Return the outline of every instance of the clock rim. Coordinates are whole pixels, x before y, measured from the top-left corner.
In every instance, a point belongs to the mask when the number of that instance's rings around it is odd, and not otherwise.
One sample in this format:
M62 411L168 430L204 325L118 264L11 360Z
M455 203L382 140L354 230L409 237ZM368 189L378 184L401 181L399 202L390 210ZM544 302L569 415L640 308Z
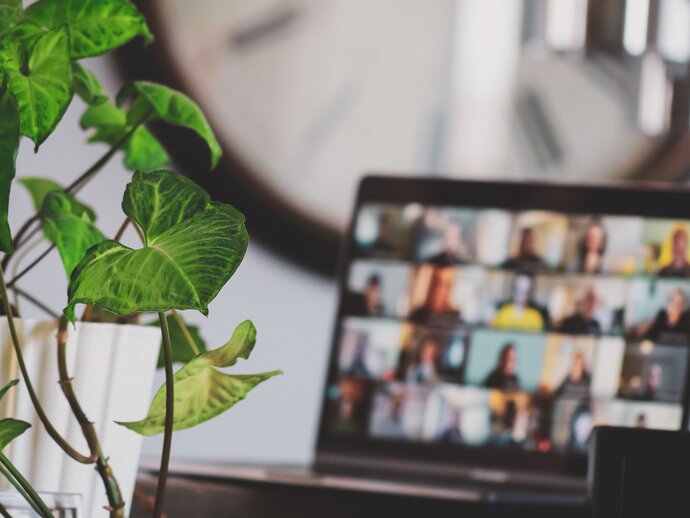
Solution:
M247 162L229 139L221 134L216 134L224 153L217 166L210 174L208 149L196 139L189 139L189 134L167 125L154 125L152 129L183 173L208 191L214 200L230 203L244 213L247 219L247 227L251 237L256 239L259 243L295 265L324 277L335 278L340 245L344 232L307 213L283 197L260 176ZM167 30L155 1L135 0L135 4L145 17L152 31L157 37L153 44L143 48L141 41L132 41L115 52L116 67L126 81L136 80L150 80L170 85L193 98L191 85L187 84L172 55L172 49L166 43ZM212 117L207 118L213 128ZM200 164L207 165L201 169Z

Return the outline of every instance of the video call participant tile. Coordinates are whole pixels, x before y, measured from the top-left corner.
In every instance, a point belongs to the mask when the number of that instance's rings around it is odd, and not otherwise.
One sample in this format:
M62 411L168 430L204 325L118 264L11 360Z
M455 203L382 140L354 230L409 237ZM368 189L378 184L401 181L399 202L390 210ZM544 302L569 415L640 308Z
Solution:
M401 338L402 326L399 322L379 319L348 318L344 321L339 350L338 365L340 375L349 378L382 379L387 376L390 378L397 364L399 356L399 346Z
M686 346L656 344L651 341L643 341L639 343L627 344L622 366L618 396L621 398L642 401L681 402L684 388L688 357L688 350Z
M471 336L466 375L467 383L489 389L536 392L539 387L546 344L546 336L541 334L496 331L480 329L475 331Z
M397 365L395 378L412 384L428 384L444 381L451 383L464 383L464 373L466 365L470 332L467 328L443 329L411 324L404 324L401 341L402 347Z
M478 446L484 444L489 440L491 433L490 421L489 392L480 388L468 387L459 387L455 385L441 384L430 394L425 415L422 436L424 440L450 444L463 444L473 446Z

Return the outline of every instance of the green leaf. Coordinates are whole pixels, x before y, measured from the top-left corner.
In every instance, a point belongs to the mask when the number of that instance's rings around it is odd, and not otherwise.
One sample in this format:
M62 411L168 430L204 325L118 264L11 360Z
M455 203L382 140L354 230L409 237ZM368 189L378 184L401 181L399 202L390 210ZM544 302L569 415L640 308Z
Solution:
M256 337L256 331L251 321L246 321L238 326L229 342L218 349L204 353L196 357L174 374L175 400L173 423L174 431L187 429L207 421L224 412L239 402L258 384L283 372L274 371L250 375L231 375L221 372L217 368L233 365L240 358L247 358L254 345ZM158 389L146 417L139 421L118 423L142 435L148 436L163 433L165 420L165 384Z
M144 117L149 121L160 119L169 124L185 127L194 131L205 140L211 155L211 166L215 167L222 153L221 148L208 122L199 107L187 96L163 85L142 81L138 81L127 85L120 91L117 97L118 106L122 104L125 100L133 96L138 95L128 115L129 124L134 124Z
M196 355L189 343L187 338L177 320L173 315L167 315L166 319L168 324L171 346L173 363L187 363L193 359ZM205 342L201 336L198 326L186 324L188 330L196 347L201 353L206 352L207 348ZM163 353L162 348L159 357L157 367L160 368L164 367ZM157 320L149 324L153 326L160 326L159 320Z
M12 380L0 390L0 399L1 401L9 389L13 387L19 383L19 379L16 379Z
M22 0L0 0L0 33L4 32L13 25L14 22L22 12Z
M99 128L106 127L117 127L123 129L122 133L126 132L127 122L127 117L125 111L109 103L105 103L97 106L89 106L80 119L80 124L83 129Z
M36 212L40 212L45 198L48 193L55 191L64 192L64 187L58 183L48 178L30 177L25 177L18 180L28 191L31 196ZM77 216L81 216L85 214L91 222L96 221L96 214L92 208L80 202L73 197L68 195L71 203L72 212Z
M168 171L161 170L152 172L137 172L126 189L122 205L123 211L139 225L145 237L145 246L140 249L132 249L115 241L109 240L92 247L73 271L68 292L68 306L65 311L66 316L73 322L75 303L95 304L112 312L125 315L137 311L167 311L173 309L196 309L206 316L209 304L238 267L245 253L248 239L242 214L229 205L210 201L209 195L189 179Z
M31 425L23 421L10 418L0 419L0 450L2 450L13 440L24 433Z
M36 149L54 129L64 114L71 101L73 93L71 66L68 50L68 38L63 28L45 34L38 39L30 51L26 67L16 57L4 62L9 79L9 88L16 98L18 103L21 129L22 134L34 141Z
M72 71L74 82L75 93L85 102L89 105L101 105L107 101L108 97L94 73L75 62L72 65Z
M70 196L62 191L53 191L46 194L40 213L43 231L48 239L57 246L68 278L75 267L84 256L87 250L98 243L105 241L105 237L96 227L86 213L79 214L80 207L75 204L75 200Z
M0 87L0 134L0 249L4 252L11 252L13 248L13 242L8 220L9 200L11 186L16 170L16 159L20 137L20 124L17 106L14 98L6 87Z
M0 420L0 451L6 447L9 443L24 432L31 425L22 421L7 418ZM0 390L0 401L4 397L8 390L18 384L18 379L12 380Z
M125 168L131 171L149 171L166 166L170 163L170 158L165 149L146 127L141 126L134 131L123 147ZM112 146L124 136L131 128L127 121L127 113L123 110L110 104L104 104L96 107L89 107L81 118L80 123L83 129L95 128L96 130L90 138L88 142L103 142Z
M50 29L65 26L69 33L70 47L69 47L71 59L77 59L104 54L121 46L137 36L142 36L148 44L153 38L142 15L130 1L126 0L40 0L26 9L26 18L33 23Z
M146 127L140 125L134 132L123 148L125 156L124 161L125 167L131 171L149 171L169 165L170 159L165 149Z

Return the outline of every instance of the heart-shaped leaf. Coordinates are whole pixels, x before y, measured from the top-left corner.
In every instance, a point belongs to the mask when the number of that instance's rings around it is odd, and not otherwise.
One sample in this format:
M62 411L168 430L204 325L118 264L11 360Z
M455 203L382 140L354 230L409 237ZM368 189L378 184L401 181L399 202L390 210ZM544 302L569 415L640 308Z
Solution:
M14 247L8 220L9 200L11 186L16 170L16 159L20 137L20 125L18 109L14 98L6 86L0 86L0 249L4 252L11 252Z
M81 212L74 199L63 191L53 191L46 194L40 213L43 231L47 238L57 246L68 278L75 267L84 256L87 250L96 244L106 240L105 236L99 231L87 213Z
M143 16L129 0L40 0L27 8L25 12L26 19L36 25L52 29L58 27L65 26L69 32L70 54L73 59L101 55L121 46L136 36L142 36L148 44L153 39Z
M147 173L137 172L126 189L122 205L123 210L142 230L145 240L144 248L134 250L110 239L91 248L73 271L68 291L68 305L64 314L74 322L74 305L78 303L95 304L106 310L125 315L137 311L165 311L173 309L195 309L206 315L208 311L207 307L238 267L245 253L248 239L242 214L229 205L210 201L208 194L189 179L168 171L161 170Z
M226 411L240 401L258 384L283 372L274 371L251 375L231 375L220 372L218 368L234 365L238 358L248 358L256 339L256 331L251 321L245 321L237 327L230 341L218 349L204 353L196 357L174 374L175 400L173 424L173 430L187 429L207 421ZM154 397L149 411L144 419L139 421L118 423L142 435L155 435L164 431L166 390L164 384L158 390Z
M1 34L8 30L22 12L22 0L0 0L0 34Z
M71 101L73 94L73 84L67 34L63 28L46 33L38 39L29 52L26 63L22 62L23 57L18 54L4 62L9 79L9 88L18 102L21 133L34 141L36 149L54 129L64 114Z
M75 93L87 104L96 106L101 105L107 101L108 97L94 73L84 67L78 63L72 63L72 72L73 76Z
M185 127L194 131L205 140L211 155L211 166L215 167L222 153L221 148L208 122L199 107L190 98L183 94L160 84L142 81L138 81L127 85L118 93L117 101L120 106L127 98L137 96L134 104L128 114L129 124L135 124L144 117L147 122L159 119L169 124Z
M13 440L24 433L31 425L26 422L10 418L6 418L4 419L0 419L0 450L2 450Z
M181 363L185 364L192 360L196 354L188 339L177 320L173 315L167 315L166 320L168 324L173 363ZM206 352L207 348L205 342L201 336L198 326L185 324L187 329L196 349L201 353ZM164 367L164 361L162 347L162 343L157 366L159 368ZM148 325L160 326L159 320Z
M25 177L18 180L28 191L32 199L36 212L40 212L42 206L45 198L48 193L55 191L64 192L64 187L58 183L48 178L30 177ZM92 208L80 202L73 197L68 195L70 201L73 214L79 216L86 215L92 222L96 220L96 215Z
M166 166L170 163L170 157L164 148L145 126L140 126L132 134L123 146L125 167L131 171L149 171ZM89 107L82 117L80 123L84 129L95 128L96 130L90 138L88 142L103 142L112 146L122 138L131 128L127 120L127 114L124 110L107 103L102 105Z

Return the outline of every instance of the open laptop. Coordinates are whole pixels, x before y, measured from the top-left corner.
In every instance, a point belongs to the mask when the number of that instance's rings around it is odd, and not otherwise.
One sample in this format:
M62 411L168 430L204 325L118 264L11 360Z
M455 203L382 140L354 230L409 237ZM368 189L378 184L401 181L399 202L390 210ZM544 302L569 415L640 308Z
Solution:
M584 502L586 465L591 429L598 424L675 430L687 428L688 336L690 329L690 190L644 185L598 186L371 177L362 180L344 248L339 278L340 298L321 413L315 466L308 472L246 467L173 465L173 472L353 488L471 500Z

